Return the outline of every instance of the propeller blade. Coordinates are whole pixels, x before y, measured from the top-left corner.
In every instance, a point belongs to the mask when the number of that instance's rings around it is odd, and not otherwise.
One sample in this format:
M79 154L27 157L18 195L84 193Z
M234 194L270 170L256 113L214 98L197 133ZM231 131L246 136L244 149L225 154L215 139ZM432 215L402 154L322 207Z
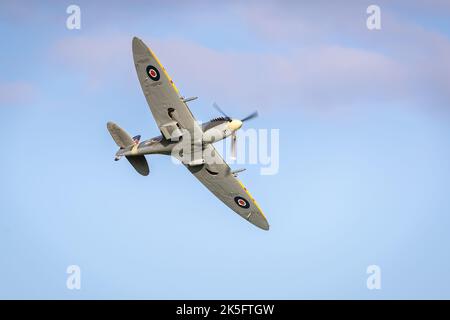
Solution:
M258 116L258 112L256 111L246 117L240 120L243 122L250 120Z
M227 118L231 118L217 105L218 104L214 102L213 105L214 108L225 117Z
M231 159L236 160L237 156L237 144L236 146L237 139L236 132L233 132L231 138Z

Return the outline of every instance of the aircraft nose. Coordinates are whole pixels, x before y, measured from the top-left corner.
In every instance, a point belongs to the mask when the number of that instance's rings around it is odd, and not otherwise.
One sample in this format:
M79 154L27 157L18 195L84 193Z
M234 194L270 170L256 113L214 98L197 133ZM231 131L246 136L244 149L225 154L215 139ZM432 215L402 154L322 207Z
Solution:
M233 131L235 131L241 128L243 124L241 120L234 119L228 124L229 128Z

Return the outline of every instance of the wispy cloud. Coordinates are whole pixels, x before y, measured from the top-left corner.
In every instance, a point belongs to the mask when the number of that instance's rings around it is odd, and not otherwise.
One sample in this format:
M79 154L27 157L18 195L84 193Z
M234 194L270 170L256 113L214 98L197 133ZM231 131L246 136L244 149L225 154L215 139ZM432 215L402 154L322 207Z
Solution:
M206 47L193 42L177 39L145 39L159 56L174 78L187 86L189 90L207 92L213 96L239 100L245 104L254 104L278 107L284 104L304 104L321 106L345 104L365 99L371 92L385 88L380 98L389 98L404 92L404 84L407 79L407 73L400 64L381 54L365 50L338 46L318 46L298 49L283 53L250 53L235 51L222 51ZM120 81L126 74L127 80L134 71L131 61L130 39L123 37L104 39L100 37L81 37L60 42L56 46L57 57L74 72L84 73L96 85L108 84L112 81Z
M75 74L83 74L87 79L88 85L95 88L123 78L126 74L128 77L133 67L131 52L131 38L121 35L115 36L101 35L99 36L68 36L57 41L51 49L50 55L52 60L58 63L60 67L64 68Z
M292 106L331 107L367 100L367 96L381 91L382 95L374 96L375 100L392 98L404 92L408 74L399 63L381 54L360 49L348 48L340 46L318 46L294 50L284 53L258 53L222 52L180 40L153 41L163 57L176 72L176 78L196 91L206 91L217 97L230 97L230 100L238 100L244 104L253 104L278 108L284 105ZM183 52L182 57L176 53Z
M36 100L37 94L37 90L35 86L29 83L23 82L0 82L0 107L4 107L19 106L28 104Z
M312 4L283 3L282 6L272 2L258 3L234 3L230 6L248 28L251 38L263 50L247 50L240 47L217 48L195 40L176 36L148 35L139 35L158 55L182 91L204 93L227 104L239 100L241 105L249 105L252 109L255 105L271 108L305 106L316 109L332 109L385 102L430 106L449 106L450 94L446 89L450 80L450 42L447 35L426 28L419 23L405 19L397 10L382 0L382 30L371 32L365 26L365 9L368 2L350 2L346 7L328 2L325 7ZM53 47L53 56L64 66L87 77L91 86L95 87L126 80L136 84L131 55L131 36L125 33L111 34L104 29L103 33L88 34L62 39ZM142 14L136 14L135 19L143 19Z

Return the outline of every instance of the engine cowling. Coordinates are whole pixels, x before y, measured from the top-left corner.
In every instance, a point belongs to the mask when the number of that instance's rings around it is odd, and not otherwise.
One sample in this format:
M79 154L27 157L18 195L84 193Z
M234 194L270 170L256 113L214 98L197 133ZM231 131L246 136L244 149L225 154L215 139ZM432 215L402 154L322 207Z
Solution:
M226 138L232 134L232 130L229 128L228 123L224 123L209 129L203 133L203 136L202 141L205 143L213 143L222 140Z

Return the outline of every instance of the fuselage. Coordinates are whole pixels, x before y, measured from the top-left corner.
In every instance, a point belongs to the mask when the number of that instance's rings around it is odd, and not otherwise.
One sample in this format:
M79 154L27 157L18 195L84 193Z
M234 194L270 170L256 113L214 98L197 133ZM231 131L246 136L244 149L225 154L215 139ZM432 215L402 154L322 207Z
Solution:
M138 143L129 147L121 149L116 153L116 157L155 154L159 154L170 155L175 147L182 142L183 136L177 141L167 140L161 135ZM222 117L220 118L216 118L202 124L203 137L202 138L202 143L205 144L215 143L228 137L238 130L242 127L242 122L239 120Z

